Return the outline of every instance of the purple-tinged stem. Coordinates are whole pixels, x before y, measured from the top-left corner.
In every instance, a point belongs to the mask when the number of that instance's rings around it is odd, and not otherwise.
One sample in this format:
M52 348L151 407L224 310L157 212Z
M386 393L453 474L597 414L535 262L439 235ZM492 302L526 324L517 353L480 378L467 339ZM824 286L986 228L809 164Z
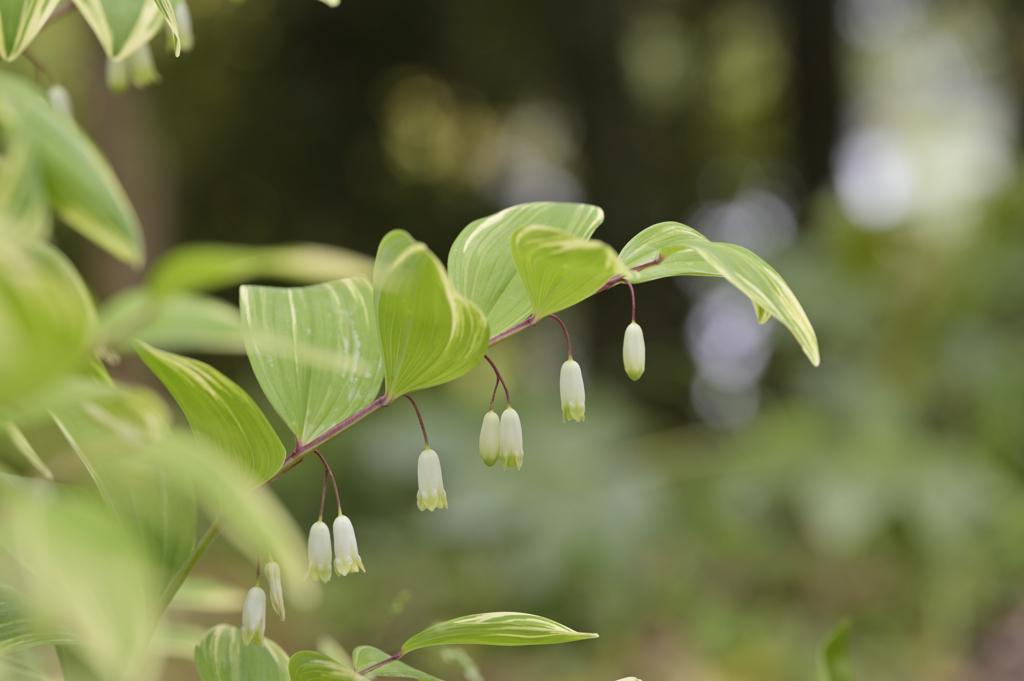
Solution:
M416 403L413 399L408 393L403 396L408 399L414 408L422 431L426 448L429 449L429 443L423 419Z
M403 655L402 651L399 652L380 662L357 672L357 674L362 675L377 669L397 660Z
M636 307L635 294L633 286L627 279L625 282L630 290L631 300L631 321L635 323L635 317Z
M532 314L527 319L490 339L489 346L492 346L534 324L536 322Z
M325 469L323 484L319 516L319 520L322 521L323 517L323 512L325 500L327 485L328 475L328 471L329 470Z
M340 496L335 477L331 469L322 454L318 450L314 450L314 453L319 457L325 468L326 473L329 474L335 491L339 515L341 515L341 507Z
M567 344L569 360L572 358L572 349L571 342L566 325L562 321L557 315L552 314L548 315L559 323L563 330Z
M483 359L486 359L494 371L497 379L501 384L504 389L508 406L511 406L510 396L508 387L495 364L486 354ZM491 409L493 409L494 396L492 396ZM496 394L497 384L495 387L495 396Z

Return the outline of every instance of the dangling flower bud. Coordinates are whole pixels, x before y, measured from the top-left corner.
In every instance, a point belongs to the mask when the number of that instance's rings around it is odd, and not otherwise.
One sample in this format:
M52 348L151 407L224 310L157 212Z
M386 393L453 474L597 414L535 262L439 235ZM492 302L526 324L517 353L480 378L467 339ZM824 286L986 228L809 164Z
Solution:
M270 562L265 565L264 570L269 585L271 605L282 621L285 621L285 608L283 600L283 595L280 566L275 562Z
M241 632L243 643L248 646L253 641L258 645L263 645L264 634L266 622L266 596L262 588L255 586L248 591L243 607Z
M635 321L628 325L624 335L623 352L623 360L625 369L628 376L635 381L641 377L645 369L645 346L643 333L641 328Z
M524 455L523 450L523 439L521 422L517 412L510 405L503 413L500 420L500 444L502 464L505 470L514 466L521 470Z
M332 553L330 532L326 524L321 520L313 524L309 534L308 545L309 569L306 577L326 583L330 580L332 568Z
M418 461L418 481L417 504L419 509L432 511L436 508L448 508L447 499L443 484L440 463L437 453L428 446L420 455Z
M580 365L570 358L562 366L560 376L560 391L563 416L563 423L570 418L578 422L584 420L585 412L585 392Z
M51 105L55 110L73 120L74 118L72 99L70 94L66 88L62 85L56 84L47 89L47 97Z
M339 514L333 524L335 558L334 563L334 569L339 576L344 576L351 572L366 571L359 555L353 525L348 517Z
M493 466L497 460L499 455L500 439L499 416L492 410L485 414L479 439L481 460L488 466Z
M145 44L126 58L132 85L136 88L141 89L161 81L160 75L156 68L153 52L149 44Z

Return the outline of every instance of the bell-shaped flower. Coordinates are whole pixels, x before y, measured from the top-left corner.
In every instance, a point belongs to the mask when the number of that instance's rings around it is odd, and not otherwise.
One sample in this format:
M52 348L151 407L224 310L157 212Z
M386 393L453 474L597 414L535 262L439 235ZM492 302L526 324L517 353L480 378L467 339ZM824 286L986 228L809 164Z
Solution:
M332 554L330 530L324 521L320 520L312 526L309 534L308 547L309 566L307 578L326 583L330 580L332 571Z
M515 466L518 470L522 466L524 454L523 449L523 439L521 422L517 412L509 406L503 413L500 420L500 451L503 468L507 469Z
M448 508L447 499L443 484L440 463L437 453L428 446L420 455L418 461L418 482L417 505L420 510L428 510L432 511L436 508Z
M366 571L359 555L353 525L347 516L339 515L333 523L334 547L335 556L334 569L339 576L344 576L352 572Z
M46 92L48 100L53 108L70 119L74 120L73 106L71 96L67 89L63 85L57 84L50 87Z
M489 467L494 465L498 458L500 450L500 435L499 416L491 409L484 417L479 440L481 460Z
M562 366L560 376L560 392L563 415L563 423L570 418L578 422L584 420L585 414L585 392L581 369L578 363L570 358Z
M254 641L258 646L263 644L266 621L266 595L262 588L255 586L248 591L243 607L241 632L243 643L247 645Z
M642 328L634 321L628 325L624 335L623 350L623 360L625 369L628 376L635 381L641 377L645 369L645 346Z
M265 565L264 570L269 586L271 606L283 622L285 619L285 608L283 600L283 593L280 566L275 562L270 562Z

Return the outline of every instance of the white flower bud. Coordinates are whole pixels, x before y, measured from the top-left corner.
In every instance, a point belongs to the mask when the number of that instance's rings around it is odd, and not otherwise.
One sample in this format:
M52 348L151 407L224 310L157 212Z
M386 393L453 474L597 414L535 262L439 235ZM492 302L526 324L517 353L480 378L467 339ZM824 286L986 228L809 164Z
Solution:
M308 542L309 569L306 577L326 583L330 580L332 569L332 553L330 532L326 524L321 520L311 526Z
M117 93L122 93L127 89L129 82L129 73L126 61L115 61L109 58L106 63L106 80L108 89L112 92Z
M271 605L282 621L285 621L285 608L283 600L283 595L280 566L275 562L270 562L265 565L264 570L269 585Z
M141 89L161 81L160 75L156 68L153 52L149 44L144 44L135 52L126 58L132 85L136 88Z
M443 485L440 463L437 453L428 446L420 455L418 461L418 481L417 504L419 509L432 511L436 508L448 508L446 494Z
M333 523L334 547L335 552L334 569L339 576L344 576L351 572L366 571L359 555L353 525L347 516L339 515Z
M47 97L51 105L55 110L73 120L74 118L72 98L70 94L64 86L58 84L50 87L47 91Z
M259 645L263 644L266 621L266 597L262 588L255 586L248 591L243 607L241 632L244 645L249 645L252 641Z
M585 414L585 392L581 369L578 363L569 358L562 366L560 376L560 391L563 416L563 423L570 418L578 422L584 420Z
M635 321L626 327L623 345L623 360L625 369L628 376L635 381L641 377L645 369L645 344L642 329Z
M500 450L503 468L507 469L513 466L521 470L524 455L523 448L523 439L521 422L517 412L509 406L503 413L500 420Z
M499 416L492 410L485 414L481 430L479 443L480 445L480 456L484 463L489 467L494 465L498 458L500 449Z

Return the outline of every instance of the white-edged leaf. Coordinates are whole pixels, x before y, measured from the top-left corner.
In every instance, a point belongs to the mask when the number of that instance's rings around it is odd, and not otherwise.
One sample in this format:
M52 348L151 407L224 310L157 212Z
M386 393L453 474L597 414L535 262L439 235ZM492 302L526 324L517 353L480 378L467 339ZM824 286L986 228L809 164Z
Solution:
M627 276L629 271L612 248L600 241L585 240L548 227L529 226L519 230L512 236L511 249L516 268L524 284L531 303L533 318L537 320L571 306L594 294L614 276Z
M161 349L182 353L237 354L244 352L244 344L238 308L226 301L209 295L184 291L157 295L143 287L130 287L109 298L100 308L100 328L104 346L116 352L130 352L134 341L141 341Z
M27 135L19 125L8 125L5 153L0 158L0 238L7 244L24 244L48 240L52 231L52 222L40 160Z
M633 237L620 252L619 257L628 267L633 268L650 264L661 258L661 262L632 273L629 278L632 283L639 283L669 276L691 275L702 276L720 276L717 270L712 267L698 254L688 247L692 244L708 243L706 237L690 227L674 222L664 222L650 226Z
M75 4L97 38L109 58L116 60L120 60L131 55L143 46L149 43L167 21L164 16L158 3L154 0L74 0Z
M529 317L531 306L526 289L517 274L511 251L510 241L513 234L522 227L533 225L547 226L587 240L604 220L604 213L599 207L586 204L539 202L513 206L490 216L474 221L461 232L453 244L448 257L448 269L453 283L458 291L476 304L488 319L489 335L493 338Z
M457 292L449 279L443 265L424 243L413 241L406 231L394 230L381 241L373 285L377 308L377 320L385 370L386 394L389 401L407 393L441 384L465 374L481 361L489 343L487 320L477 306Z
M54 109L41 91L30 81L10 73L0 73L0 128L7 130L17 126L38 158L51 204L64 222L117 258L133 266L141 266L145 259L144 239L138 218L121 185L104 157L76 123ZM146 0L155 12L154 0Z
M376 398L384 375L370 283L362 276L307 287L283 288L259 286L242 286L240 293L246 348L256 376L270 402L301 443L308 443Z
M291 681L367 681L366 677L361 676L325 654L311 651L301 651L294 654L291 658L288 665Z
M21 649L39 646L74 642L76 638L69 633L45 626L33 619L22 603L23 598L14 588L0 584L0 658Z
M159 350L143 343L136 343L138 354L165 386L180 406L197 438L212 443L234 461L239 471L250 478L255 486L267 481L278 472L285 457L284 447L269 422L249 395L236 384L211 366L194 359Z
M289 681L288 656L277 644L268 638L264 638L264 645L251 644L243 645L240 629L221 623L209 630L200 640L195 649L195 660L201 681Z
M13 61L30 45L62 0L0 0L0 58L6 61Z
M535 615L512 612L494 612L461 617L436 624L415 635L402 645L403 654L423 647L442 645L462 645L475 644L501 646L515 646L555 644L597 638L598 634L577 632L555 621Z

